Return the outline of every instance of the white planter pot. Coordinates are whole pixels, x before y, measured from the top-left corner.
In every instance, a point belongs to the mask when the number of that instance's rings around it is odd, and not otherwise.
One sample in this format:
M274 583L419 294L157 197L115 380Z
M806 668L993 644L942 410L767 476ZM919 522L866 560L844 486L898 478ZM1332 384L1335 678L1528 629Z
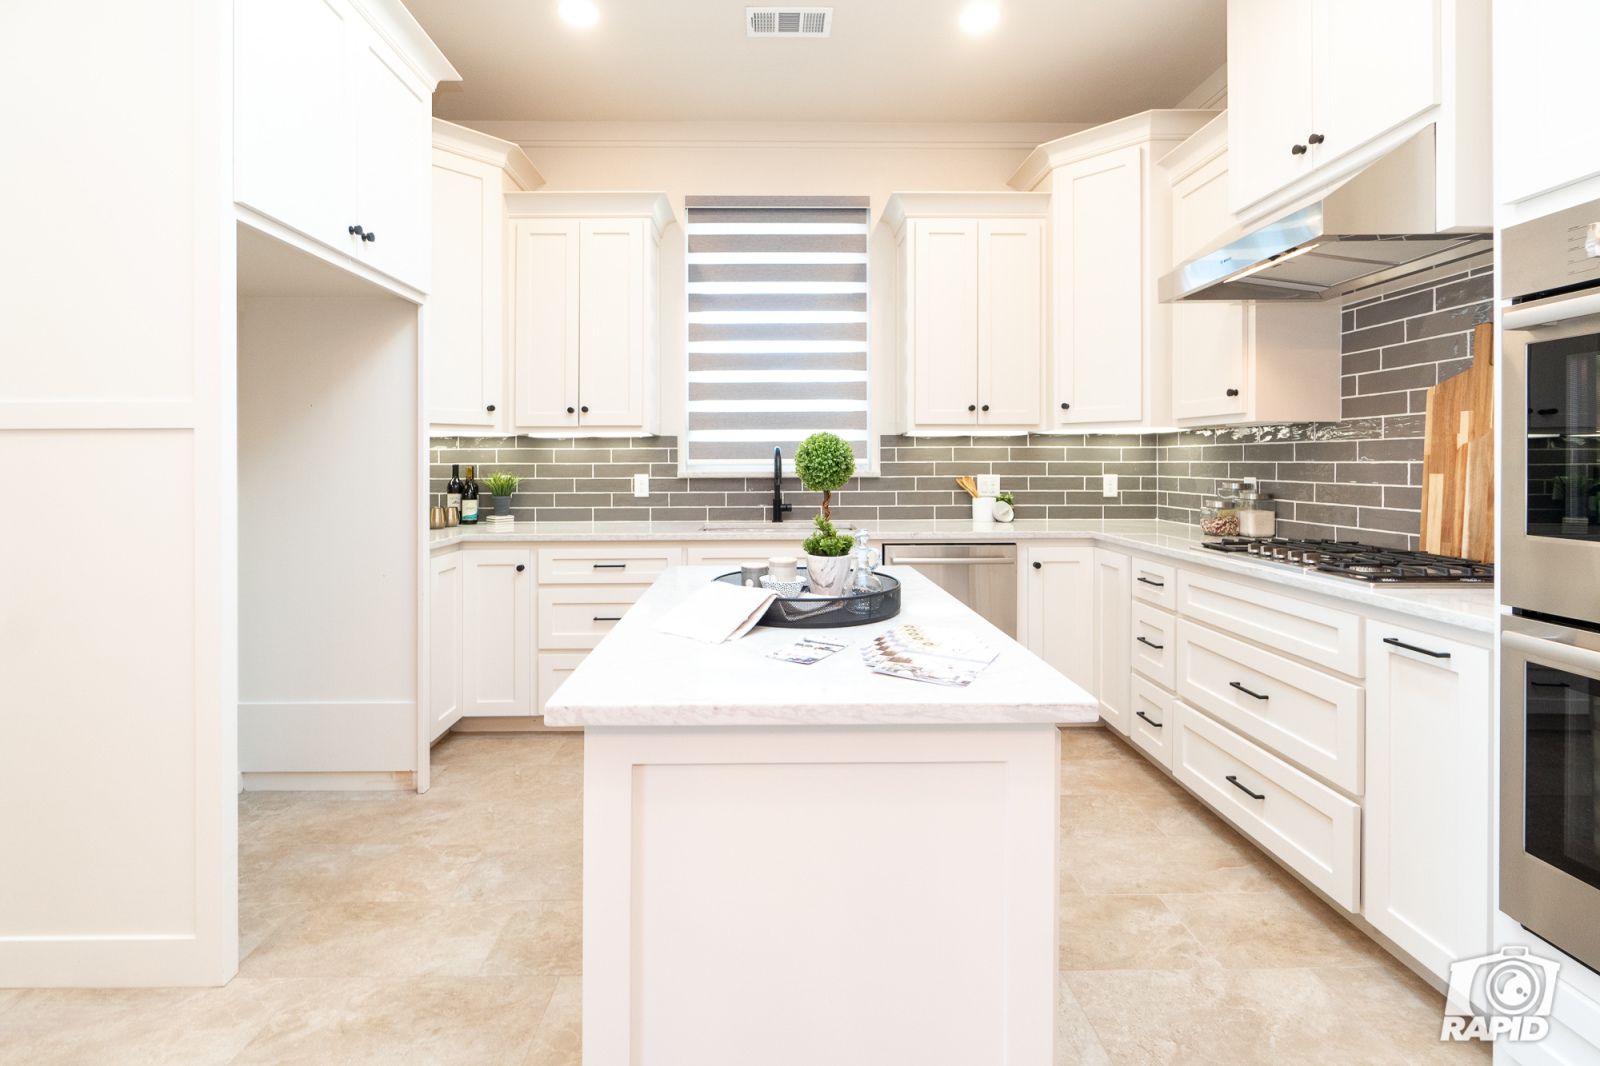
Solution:
M806 558L807 564L807 583L813 593L825 596L843 596L851 570L851 560L850 556L824 557L814 556L808 554Z

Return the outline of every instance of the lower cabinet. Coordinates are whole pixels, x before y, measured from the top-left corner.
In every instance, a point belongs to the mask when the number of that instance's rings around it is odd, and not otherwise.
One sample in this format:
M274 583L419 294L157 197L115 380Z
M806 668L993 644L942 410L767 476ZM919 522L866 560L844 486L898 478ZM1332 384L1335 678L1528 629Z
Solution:
M1029 546L1026 551L1020 600L1024 614L1022 630L1026 647L1090 693L1097 692L1096 661L1096 548L1087 544L1080 546Z
M1176 722L1176 699L1156 685L1143 677L1132 677L1131 682L1130 714L1128 732L1131 740L1156 762L1168 770L1172 769L1172 738Z
M1094 548L1095 619L1095 640L1097 663L1096 686L1091 690L1099 700L1101 716L1105 721L1125 734L1129 734L1133 724L1131 720L1131 675L1128 638L1130 628L1129 613L1131 602L1131 566L1129 557L1123 553L1103 548Z
M462 655L463 587L461 552L449 552L430 558L429 657L430 670L429 691L430 739L436 739L462 717L463 695Z
M472 716L527 715L533 713L532 666L533 649L532 586L534 579L532 550L522 548L461 551L463 586L462 664L463 686L462 714Z
M1364 917L1441 979L1447 978L1450 962L1489 951L1492 871L1491 750L1492 713L1489 651L1428 633L1369 621L1365 648L1367 662Z
M537 692L535 713L543 715L546 704L568 677L586 657L585 652L539 652L537 656Z

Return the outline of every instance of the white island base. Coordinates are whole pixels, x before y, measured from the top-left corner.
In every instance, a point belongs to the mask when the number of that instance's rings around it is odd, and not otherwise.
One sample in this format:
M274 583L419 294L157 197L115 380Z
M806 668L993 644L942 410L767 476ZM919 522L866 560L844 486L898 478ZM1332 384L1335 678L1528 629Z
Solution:
M653 619L715 570L665 575L558 693L546 717L585 726L583 1060L587 1066L887 1066L1049 1065L1052 1061L1057 951L1058 722L1093 720L1090 696L915 573L904 573L907 621L980 629L1002 654L968 689L948 689L868 674L855 647L808 667L761 658L800 632L759 630L733 645L701 645L655 632ZM760 673L766 687L738 702L723 689L744 671ZM631 676L638 725L617 724ZM859 643L885 626L831 632ZM712 705L729 724L696 720ZM673 666L655 660L665 648Z

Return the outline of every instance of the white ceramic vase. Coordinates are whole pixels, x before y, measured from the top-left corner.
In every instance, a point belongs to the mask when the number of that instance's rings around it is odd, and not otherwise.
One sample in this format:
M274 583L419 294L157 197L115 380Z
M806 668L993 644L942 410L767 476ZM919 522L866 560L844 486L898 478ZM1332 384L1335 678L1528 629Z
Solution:
M851 570L852 561L850 556L822 557L807 554L806 558L807 566L807 584L814 594L832 597L844 595Z

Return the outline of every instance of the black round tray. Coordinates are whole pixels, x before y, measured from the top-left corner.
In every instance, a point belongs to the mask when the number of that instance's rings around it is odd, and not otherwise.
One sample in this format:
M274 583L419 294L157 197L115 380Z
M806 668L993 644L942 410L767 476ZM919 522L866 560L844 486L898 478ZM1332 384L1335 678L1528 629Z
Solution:
M827 598L808 597L794 598L779 597L770 605L758 625L789 628L836 628L864 625L898 616L901 605L901 585L897 579L880 571L873 571L882 587L875 592ZM739 585L743 582L740 571L717 576L716 581ZM798 569L803 576L805 570L803 566Z

